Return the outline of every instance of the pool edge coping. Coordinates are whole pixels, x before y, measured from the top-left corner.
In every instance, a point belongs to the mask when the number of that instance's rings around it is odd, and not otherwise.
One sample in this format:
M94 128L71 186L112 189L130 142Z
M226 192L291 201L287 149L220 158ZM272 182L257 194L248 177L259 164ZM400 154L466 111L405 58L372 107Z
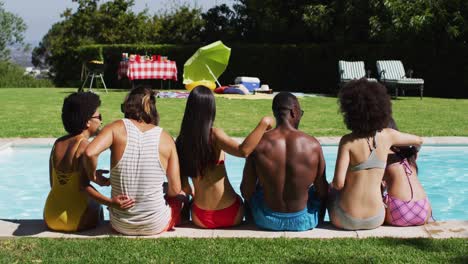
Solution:
M374 237L382 238L386 237L399 238L403 239L408 238L430 238L434 239L457 238L468 238L468 220L456 220L435 222L420 226L404 227L382 226L372 230L360 230L354 231L340 230L335 228L328 222L312 230L299 232L275 231L268 231L259 229L251 224L243 224L242 226L225 229L201 229L196 227L192 224L186 224L175 228L175 230L156 235L148 236L127 236L113 233L108 222L91 230L75 233L70 233L54 232L47 229L42 219L28 220L0 219L0 239L5 239L25 237L50 238L74 238L91 239L111 237L138 238L261 238L265 239L282 238L322 239L345 238L351 238L360 239Z

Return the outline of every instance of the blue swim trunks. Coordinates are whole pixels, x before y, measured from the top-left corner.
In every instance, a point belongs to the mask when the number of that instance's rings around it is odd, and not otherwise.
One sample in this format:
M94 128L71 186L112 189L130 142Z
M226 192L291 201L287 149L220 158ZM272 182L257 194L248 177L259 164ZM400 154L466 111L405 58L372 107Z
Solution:
M274 212L265 205L263 199L264 194L262 189L258 188L251 199L249 203L254 221L257 226L264 229L279 231L304 231L312 229L316 227L318 223L321 202L315 194L315 188L313 185L309 190L309 197L307 207L300 211L292 213L288 213Z

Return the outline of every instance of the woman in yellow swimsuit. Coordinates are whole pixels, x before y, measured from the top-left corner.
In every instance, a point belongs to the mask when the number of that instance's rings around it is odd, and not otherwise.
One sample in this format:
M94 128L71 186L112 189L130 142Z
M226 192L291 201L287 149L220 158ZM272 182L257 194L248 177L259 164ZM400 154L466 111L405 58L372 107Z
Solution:
M96 227L103 219L102 207L95 201L111 206L126 208L133 206L133 200L123 195L110 199L101 195L89 183L81 164L81 157L88 143L88 139L96 133L101 125L102 118L99 112L100 100L96 94L89 92L84 93L73 93L64 100L62 111L62 120L64 127L69 134L60 138L55 142L51 152L49 167L51 190L47 198L44 210L44 219L47 226L53 230L70 232L79 231ZM107 179L100 174L100 185L110 185Z

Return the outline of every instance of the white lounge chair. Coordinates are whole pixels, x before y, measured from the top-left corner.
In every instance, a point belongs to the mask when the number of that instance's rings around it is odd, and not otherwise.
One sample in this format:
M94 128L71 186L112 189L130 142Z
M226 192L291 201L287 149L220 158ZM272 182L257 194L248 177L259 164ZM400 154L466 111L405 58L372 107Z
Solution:
M371 81L376 82L377 80L373 78L369 78L370 76L370 71L367 71L367 76L366 73L365 66L363 61L345 61L341 60L338 62L338 66L340 75L340 82L339 86L341 87L346 83L352 80L356 79L367 78L368 81Z
M402 62L397 60L381 60L376 62L379 78L382 83L388 87L394 87L395 91L395 97L398 97L398 89L401 88L404 96L405 89L412 88L419 89L421 101L423 96L424 83L423 79L416 78L412 78L412 70L409 70L407 75L404 69ZM405 77L408 75L410 77Z

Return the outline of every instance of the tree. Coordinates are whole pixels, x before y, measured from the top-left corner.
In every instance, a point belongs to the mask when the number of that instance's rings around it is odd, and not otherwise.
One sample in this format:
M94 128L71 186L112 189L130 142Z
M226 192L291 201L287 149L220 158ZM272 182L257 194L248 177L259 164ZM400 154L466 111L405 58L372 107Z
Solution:
M370 35L372 39L376 39L387 42L390 41L427 41L439 43L439 44L451 42L467 42L468 33L468 2L463 0L372 0L373 14L370 18Z
M156 24L160 25L159 30L159 43L182 44L201 43L201 31L204 24L201 14L201 8L193 8L187 5L180 5L182 6L177 6L172 10L161 15L156 15L153 19Z
M22 19L22 18L5 10L3 6L5 4L0 0L0 23L1 27L0 34L0 60L8 60L10 52L8 46L16 44L24 45L23 41L24 37L23 35L26 30L26 25Z
M302 19L305 6L311 1L303 0L291 0L287 1L277 0L238 0L237 10L239 16L244 20L243 25L245 28L245 36L249 41L256 42L285 43L289 43L304 42L308 36L304 34L304 23Z
M242 32L240 20L236 12L229 7L225 4L221 4L223 5L216 6L210 9L206 12L201 15L205 23L202 33L202 39L207 42L217 41L215 40L233 41L240 40L242 36Z
M176 6L171 10L155 16L150 16L147 9L135 14L131 9L134 4L134 0L119 0L107 1L101 4L99 0L71 0L79 5L75 11L71 9L65 10L62 15L63 20L53 25L33 52L32 63L37 66L43 64L49 65L55 74L55 83L60 86L65 85L75 85L69 81L78 80L81 67L81 62L77 56L76 48L83 45L98 44L106 44L175 43L179 44L192 43L199 43L201 31L204 24L201 15L201 8L192 8L186 5Z
M76 11L69 9L65 10L61 15L63 20L53 25L36 48L33 51L32 61L35 66L45 64L50 66L52 72L56 73L54 82L59 85L66 85L71 80L76 80L79 75L81 67L81 63L76 56L75 49L81 45L94 44L139 43L144 43L149 41L150 21L146 10L136 14L129 9L134 5L134 0L115 0L99 5L99 0L71 0L79 4Z
M302 19L305 25L305 29L310 36L309 40L310 39L316 41L326 41L332 39L331 33L334 19L335 10L330 6L326 3L313 3L305 6L303 16L302 14Z

